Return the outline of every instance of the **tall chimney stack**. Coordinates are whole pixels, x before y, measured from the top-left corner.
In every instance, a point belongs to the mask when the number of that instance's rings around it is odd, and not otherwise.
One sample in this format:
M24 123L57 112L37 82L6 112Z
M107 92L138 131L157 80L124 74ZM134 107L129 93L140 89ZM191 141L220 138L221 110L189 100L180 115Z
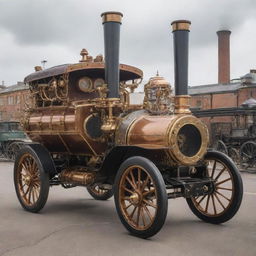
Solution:
M190 97L188 94L188 52L189 36L190 26L191 22L187 20L176 20L171 23L173 33L174 51L174 63L175 85L175 114L181 114L190 113L189 107L190 105L189 103Z
M222 31L217 31L218 39L218 83L221 84L225 84L230 83L230 37L231 31L227 30L220 30Z
M104 29L105 63L105 80L108 86L108 98L119 98L119 79L120 81L119 72L119 54L120 32L120 28L121 22L123 15L119 12L105 12L101 14Z

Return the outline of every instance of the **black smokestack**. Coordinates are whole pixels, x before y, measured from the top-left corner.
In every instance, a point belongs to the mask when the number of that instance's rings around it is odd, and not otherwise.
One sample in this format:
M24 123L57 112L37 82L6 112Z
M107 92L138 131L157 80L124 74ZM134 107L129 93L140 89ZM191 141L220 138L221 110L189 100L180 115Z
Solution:
M119 52L120 34L120 30L121 20L123 16L121 12L105 12L101 14L104 30L104 36L105 58L105 80L108 86L108 98L119 98L119 82L120 78L119 77Z
M174 54L175 88L175 95L187 95L188 93L188 49L189 33L189 29L191 22L186 20L176 20L171 23L173 31L174 47Z

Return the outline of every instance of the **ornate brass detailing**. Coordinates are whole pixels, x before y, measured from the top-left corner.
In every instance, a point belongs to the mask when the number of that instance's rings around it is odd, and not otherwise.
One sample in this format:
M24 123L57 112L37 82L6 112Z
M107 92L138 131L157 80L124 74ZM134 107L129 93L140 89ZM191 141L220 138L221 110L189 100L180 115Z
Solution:
M174 109L175 107L174 112L176 114L189 114L191 113L190 108L190 98L192 98L188 95L176 95L174 98Z
M102 20L102 22L103 24L107 22L116 22L121 23L121 22L123 15L122 13L118 12L105 12L101 14Z
M177 21L173 21L171 24L173 31L180 30L188 30L189 32L190 28L191 22L187 20L175 20Z
M90 92L94 91L92 79L91 79L88 77L83 77L78 80L78 85L79 89L83 92Z
M68 184L85 186L92 184L94 182L96 174L91 172L82 172L70 170L65 170L60 173L60 178L61 182L65 184L66 183Z
M170 112L173 112L172 96L171 93L172 91L169 82L166 81L163 77L159 77L157 72L157 76L155 77L150 78L149 82L144 86L145 95L143 104L145 109L149 110L152 113L158 114Z
M42 70L42 67L40 66L36 66L35 65L34 70L37 72Z
M179 163L185 165L192 165L197 163L201 159L202 159L206 152L209 141L208 129L200 120L195 117L191 115L186 115L182 116L178 116L175 121L171 123L167 132L170 150L169 151L172 157Z
M80 54L82 57L82 59L78 62L86 62L87 61L88 51L84 48L83 48L80 53Z

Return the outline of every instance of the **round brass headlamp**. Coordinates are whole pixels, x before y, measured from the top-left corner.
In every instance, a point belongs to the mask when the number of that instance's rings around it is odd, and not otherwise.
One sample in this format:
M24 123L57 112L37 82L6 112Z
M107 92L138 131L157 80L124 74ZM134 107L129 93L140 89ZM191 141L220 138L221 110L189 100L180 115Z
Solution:
M168 130L169 144L171 156L180 164L187 165L191 165L196 164L199 160L203 158L204 154L206 153L209 140L209 136L207 127L197 118L191 115L186 115L184 116L179 116L170 126Z

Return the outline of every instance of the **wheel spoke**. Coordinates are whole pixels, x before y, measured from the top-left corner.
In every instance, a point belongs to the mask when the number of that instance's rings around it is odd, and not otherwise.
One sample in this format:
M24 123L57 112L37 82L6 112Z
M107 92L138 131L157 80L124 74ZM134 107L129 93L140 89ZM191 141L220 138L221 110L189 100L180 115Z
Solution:
M140 191L141 183L141 169L140 168L136 168L138 169L138 188Z
M135 206L130 216L130 219L132 219L134 215L137 208L137 206Z
M122 186L124 190L125 190L131 194L133 194L135 192L129 189L123 185L124 186Z
M210 195L207 196L207 201L205 209L205 212L208 212L209 201L210 199Z
M217 214L216 207L213 194L211 194L212 204L213 202L214 214L216 215Z
M213 178L215 172L216 166L217 161L215 159L214 162L212 170L211 178Z
M144 190L150 179L150 178L151 177L147 176L142 186L141 191L145 191Z
M233 191L233 190L229 188L221 187L217 186L216 189L226 190L229 191Z
M224 171L225 169L226 171L226 167L224 166L223 168L215 178L214 180L217 181L220 176L221 176Z
M144 197L155 192L155 188L151 189L150 190L143 193L143 195Z
M232 179L231 178L231 177L228 178L219 182L215 184L217 186L226 182Z
M214 195L219 203L222 207L224 210L225 208L225 207L219 198L216 193L212 194Z
M130 173L132 180L133 183L136 187L136 183L135 178L133 174L133 171L131 169Z
M137 217L136 222L137 226L139 226L139 222L140 218L141 207L139 206L138 205Z
M229 199L224 195L218 191L215 192L230 202L232 200L230 199Z
M156 205L152 203L145 199L142 200L148 205L156 209L158 207Z
M126 178L126 179L133 188L135 191L136 189L136 185L134 184L133 183L127 175Z
M145 210L151 222L152 222L153 218L149 210L146 205L143 205L143 207Z
M204 200L207 195L204 195L200 200L199 202L195 202L199 205L200 205L200 203Z

